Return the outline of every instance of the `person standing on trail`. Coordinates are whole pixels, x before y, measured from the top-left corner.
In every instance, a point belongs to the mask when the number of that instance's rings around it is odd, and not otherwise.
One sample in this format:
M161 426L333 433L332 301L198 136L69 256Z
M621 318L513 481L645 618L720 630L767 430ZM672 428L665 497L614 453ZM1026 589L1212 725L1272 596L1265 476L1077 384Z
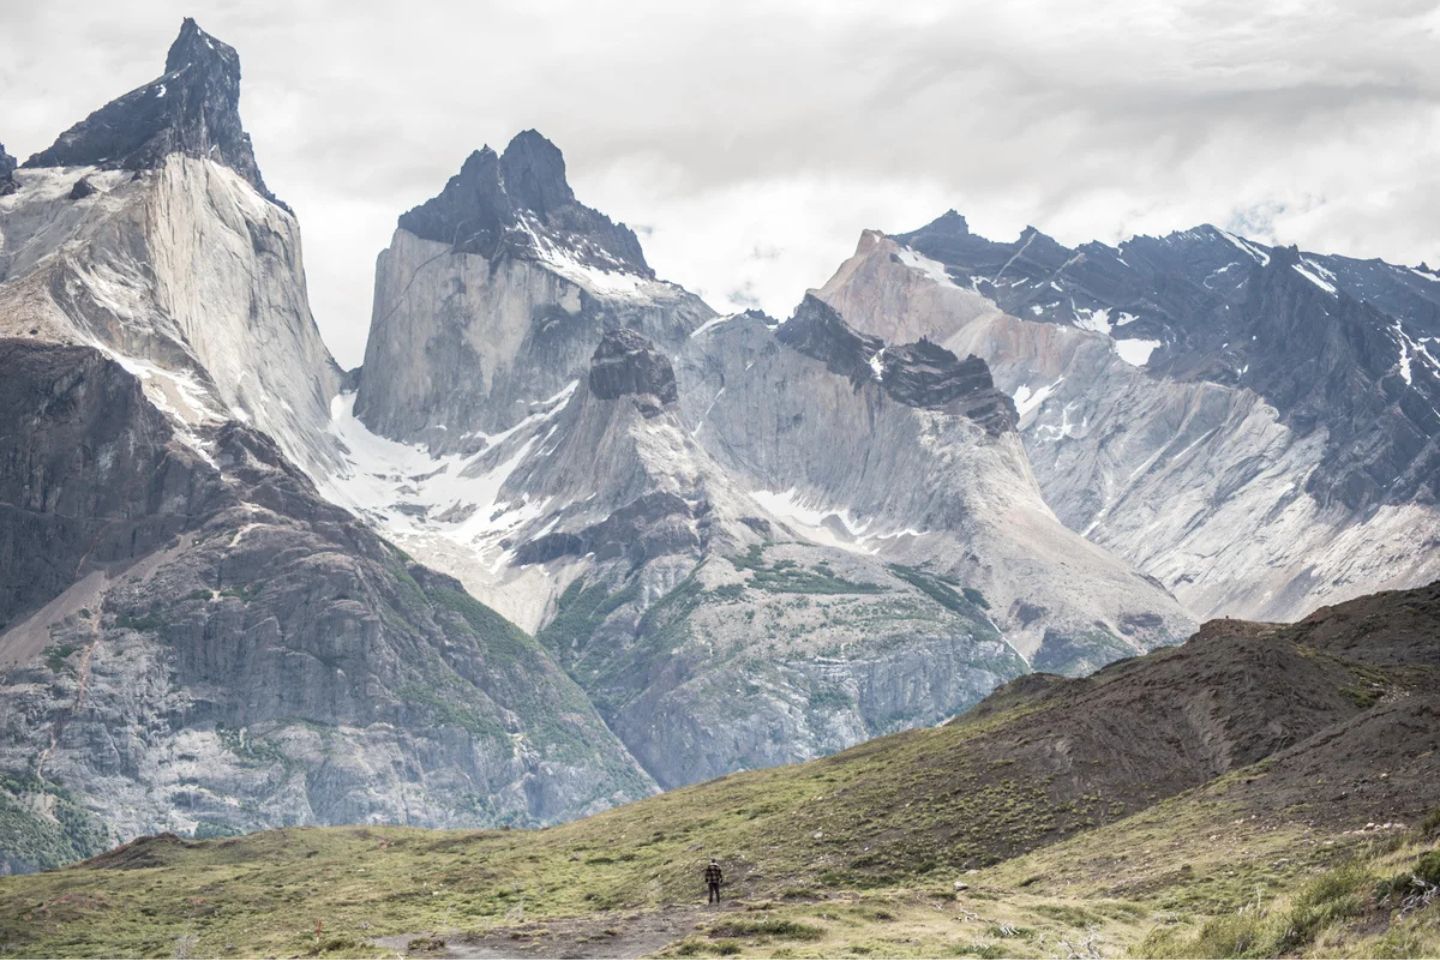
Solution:
M717 904L721 903L720 890L723 880L723 872L717 860L712 857L704 872L704 879L708 889L708 903Z

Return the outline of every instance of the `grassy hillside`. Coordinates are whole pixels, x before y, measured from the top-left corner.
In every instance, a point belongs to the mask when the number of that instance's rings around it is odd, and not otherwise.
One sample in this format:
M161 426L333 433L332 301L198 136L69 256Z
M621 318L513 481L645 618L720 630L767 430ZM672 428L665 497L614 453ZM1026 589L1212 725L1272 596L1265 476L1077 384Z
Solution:
M1434 809L1440 801L1440 586L1358 600L1291 628L1220 621L1183 646L1118 664L1084 680L1022 677L952 724L876 740L826 760L726 777L543 831L436 832L395 828L294 829L219 841L144 840L63 871L0 880L0 950L10 955L383 955L388 953L757 955L1080 956L1125 953L1175 955L1438 955L1436 908L1422 902L1440 856ZM724 861L731 882L723 908L703 908L698 872L711 854Z

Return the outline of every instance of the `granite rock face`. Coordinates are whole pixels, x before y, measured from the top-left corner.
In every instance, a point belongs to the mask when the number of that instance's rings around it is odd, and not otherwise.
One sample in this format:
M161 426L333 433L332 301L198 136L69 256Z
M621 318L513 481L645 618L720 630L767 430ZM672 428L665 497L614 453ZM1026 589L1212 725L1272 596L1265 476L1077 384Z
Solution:
M654 391L672 384L668 363L635 334L607 334L590 377L536 433L551 438L538 455L524 458L506 480L501 495L546 506L512 531L510 564L565 585L538 636L586 692L638 761L664 787L679 786L739 768L776 764L825 753L881 732L938 720L971 703L1002 678L1025 670L1024 661L1001 637L980 607L954 591L932 597L922 574L896 573L883 563L830 546L798 540L696 441L677 401L660 402Z
M5 372L0 497L7 505L0 536L8 557L45 557L49 568L20 592L5 585L6 627L0 634L0 761L10 784L2 801L29 814L9 820L0 844L12 868L32 868L162 829L213 836L284 824L377 822L445 825L552 822L643 795L653 788L580 691L533 639L466 595L455 581L410 562L344 511L325 502L268 437L233 421L214 430L209 461L181 442L129 373L94 349L12 341L0 343ZM51 816L58 797L68 805L66 817Z
M0 510L6 518L0 532L0 627L12 625L21 614L48 603L76 581L83 562L105 565L154 552L188 526L188 518L214 509L219 488L195 471L193 460L167 443L172 432L163 415L146 402L132 379L106 370L106 362L97 352L74 349L45 350L30 341L0 339L0 407L7 411L6 431L0 435L0 488L7 492Z
M268 200L280 203L266 187L239 116L240 64L237 51L203 31L192 18L186 18L166 57L163 75L111 102L60 135L53 145L26 160L26 168L92 166L103 169L137 171L157 169L173 154L217 161L236 171Z
M260 197L234 170L215 162L174 153L139 180L122 171L40 168L22 171L22 184L0 211L0 334L67 344L93 344L140 373L148 397L189 426L235 418L250 423L274 437L291 459L309 469L338 455L324 433L342 376L320 337L309 309L298 224L289 213Z

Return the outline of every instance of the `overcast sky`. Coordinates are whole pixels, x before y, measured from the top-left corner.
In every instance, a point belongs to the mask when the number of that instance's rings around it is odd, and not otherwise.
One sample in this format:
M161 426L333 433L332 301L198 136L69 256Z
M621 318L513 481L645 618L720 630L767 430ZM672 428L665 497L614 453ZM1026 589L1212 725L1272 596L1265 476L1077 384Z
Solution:
M533 126L562 147L579 198L637 229L653 267L722 308L755 304L782 316L849 255L863 227L903 232L956 207L979 233L1008 240L1029 222L1068 243L1182 229L1208 220L1268 241L1391 261L1440 263L1440 3L1402 0L1367 2L1020 2L659 0L405 3L359 0L55 0L21 4L2 0L0 15L0 141L22 160L100 104L161 74L165 51L186 14L240 51L243 68L242 112L268 184L295 207L302 225L312 304L321 329L343 365L359 363L369 320L373 266L400 212L436 193L470 150Z

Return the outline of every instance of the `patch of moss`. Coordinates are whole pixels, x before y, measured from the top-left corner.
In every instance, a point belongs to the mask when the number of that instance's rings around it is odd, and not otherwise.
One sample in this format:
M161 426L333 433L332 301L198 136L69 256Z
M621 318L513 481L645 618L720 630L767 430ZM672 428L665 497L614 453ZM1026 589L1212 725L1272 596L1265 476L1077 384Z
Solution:
M967 587L957 591L948 579L916 568L892 563L888 569L896 576L910 584L942 606L975 622L986 640L998 638L999 633L990 623L985 611L989 606L980 592Z
M528 634L489 607L481 603L466 593L446 587L433 587L428 592L428 596L435 604L458 614L482 644L487 655L510 665L543 657L535 640Z
M219 722L216 726L216 733L223 747L234 755L251 764L259 766L287 762L287 758L278 746L262 738L254 738L246 729L229 727Z
M115 627L133 630L137 632L158 632L168 625L168 621L165 617L163 605L155 604L145 611L127 611L118 615L115 621Z
M846 580L833 573L827 563L821 563L807 571L792 560L782 560L768 566L764 560L764 546L755 544L750 546L745 554L730 557L729 561L737 571L750 571L751 577L745 585L751 588L777 593L810 594L876 594L886 592L887 588L879 584Z
M487 738L495 742L508 745L509 740L505 730L497 721L480 713L461 699L443 694L435 688L415 683L401 685L396 691L401 698L424 706L431 711L437 723L460 728L479 738Z

